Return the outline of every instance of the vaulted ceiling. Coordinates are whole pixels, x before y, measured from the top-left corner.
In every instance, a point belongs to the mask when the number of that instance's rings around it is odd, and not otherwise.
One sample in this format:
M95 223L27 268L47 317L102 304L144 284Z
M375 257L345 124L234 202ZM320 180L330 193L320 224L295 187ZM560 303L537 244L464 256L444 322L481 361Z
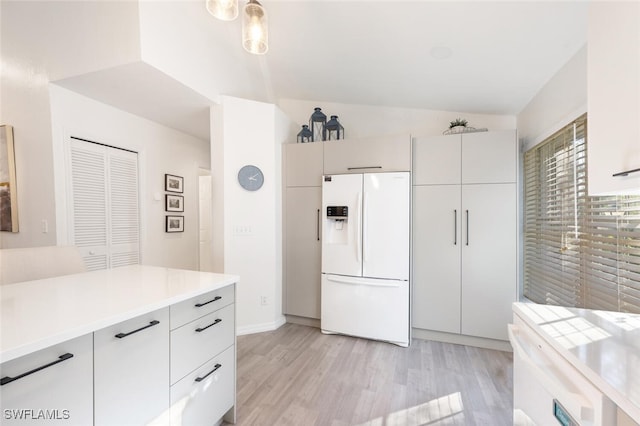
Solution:
M141 65L130 65L67 79L60 84L94 98L208 140L208 113L203 109L221 94L274 103L281 99L296 99L326 102L513 115L519 113L552 76L586 43L587 1L528 1L328 0L263 0L269 19L269 52L263 56L250 55L241 47L241 19L226 23L211 17L205 9L204 0L157 2L140 0ZM176 81L155 74L161 71Z

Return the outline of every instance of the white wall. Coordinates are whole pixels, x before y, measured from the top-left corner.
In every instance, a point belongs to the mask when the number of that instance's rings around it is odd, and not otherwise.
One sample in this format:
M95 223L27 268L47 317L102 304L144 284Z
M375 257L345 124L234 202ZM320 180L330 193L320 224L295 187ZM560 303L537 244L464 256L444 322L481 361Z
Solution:
M140 184L141 260L142 264L198 270L199 249L198 222L198 180L199 168L209 169L210 165L209 143L93 100L52 84L50 92L51 102L55 184L55 201L57 216L58 244L67 244L68 230L66 219L69 215L65 182L67 166L65 161L69 137L73 136L138 152ZM184 205L185 229L183 233L165 233L164 178L165 173L184 177Z
M554 133L587 111L587 50L585 45L558 71L517 116L517 123L521 146L524 152Z
M55 210L51 126L51 112L49 102L49 81L133 61L139 56L138 15L136 2L2 2L0 4L0 21L2 69L0 84L0 123L14 126L19 220L19 233L0 232L0 248L54 245L57 239ZM42 233L42 221L48 223L48 233Z
M276 328L284 322L281 303L282 285L282 228L281 145L287 138L286 133L290 126L287 119L274 105L225 96L221 98L221 105L213 109L211 135L219 139L212 144L212 173L214 181L214 210L222 209L223 217L217 216L214 239L223 239L224 247L217 246L217 265L224 263L223 272L240 275L240 282L237 288L237 327L240 334L262 331ZM264 185L260 190L252 192L244 190L237 181L237 174L240 168L248 163L260 168L264 175ZM267 305L261 305L261 297L267 297ZM251 229L247 234L239 233L239 229Z
M459 117L469 120L469 126L493 130L516 129L516 116L506 115L472 114L468 113L433 110L371 106L288 99L280 99L278 105L287 116L295 123L298 132L303 124L308 124L309 118L315 107L320 107L329 120L330 115L338 115L338 119L345 128L346 139L405 133L409 133L413 136L422 136L439 135L449 127L449 122ZM288 142L296 142L295 137Z

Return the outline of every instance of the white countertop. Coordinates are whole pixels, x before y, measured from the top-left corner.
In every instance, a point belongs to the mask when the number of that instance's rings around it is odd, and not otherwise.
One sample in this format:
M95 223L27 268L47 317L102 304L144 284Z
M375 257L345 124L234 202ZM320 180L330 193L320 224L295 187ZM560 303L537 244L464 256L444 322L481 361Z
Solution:
M515 303L512 310L516 313L589 380L623 410L634 419L640 419L640 315L553 306L530 303Z
M0 286L0 363L8 361L33 352L138 316L238 282L238 276L138 265L124 267L12 284Z

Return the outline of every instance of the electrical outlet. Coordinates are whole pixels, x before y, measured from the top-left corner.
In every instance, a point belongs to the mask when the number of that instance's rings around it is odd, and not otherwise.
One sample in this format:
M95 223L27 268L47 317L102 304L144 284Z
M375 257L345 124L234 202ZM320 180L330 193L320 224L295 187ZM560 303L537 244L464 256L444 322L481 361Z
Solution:
M268 297L266 296L261 296L261 305L266 306L264 305L268 305Z

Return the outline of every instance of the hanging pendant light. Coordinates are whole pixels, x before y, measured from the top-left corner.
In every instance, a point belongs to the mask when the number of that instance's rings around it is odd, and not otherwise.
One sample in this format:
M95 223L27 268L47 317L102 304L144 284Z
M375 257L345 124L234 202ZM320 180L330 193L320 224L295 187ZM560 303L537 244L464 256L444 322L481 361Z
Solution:
M267 15L265 10L257 0L249 0L243 9L242 28L242 41L244 49L250 53L257 54L265 54L268 49L268 34Z
M237 18L238 14L238 0L206 0L206 7L209 13L215 17L221 20L226 21L231 21Z

